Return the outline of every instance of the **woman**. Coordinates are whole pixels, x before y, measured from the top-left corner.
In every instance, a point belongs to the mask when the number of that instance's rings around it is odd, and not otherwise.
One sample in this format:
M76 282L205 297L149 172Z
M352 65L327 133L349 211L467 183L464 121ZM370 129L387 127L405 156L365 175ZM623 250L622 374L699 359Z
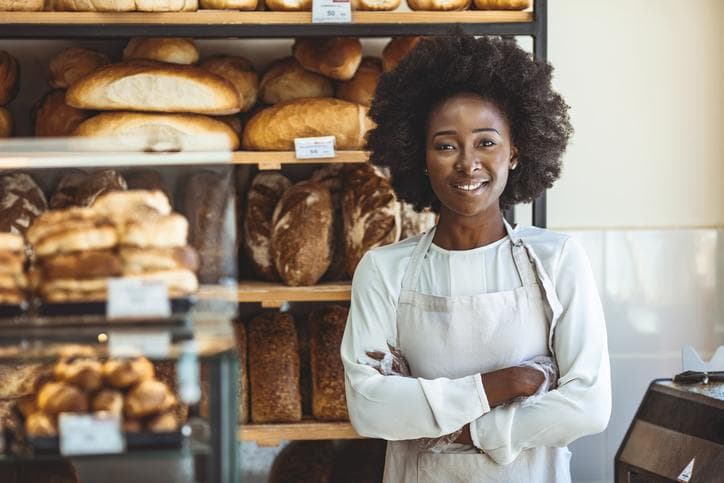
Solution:
M511 227L502 216L502 210L515 204L534 200L559 177L561 157L572 131L565 102L551 87L551 67L519 49L512 41L456 34L421 41L397 68L381 78L370 113L377 126L367 138L373 164L389 167L399 197L420 207L431 206L439 215L438 225L426 234L367 252L354 275L350 313L341 349L345 371L350 419L360 435L388 440L385 482L570 482L568 444L577 438L604 430L610 415L610 378L604 317L587 257L576 239L534 227Z

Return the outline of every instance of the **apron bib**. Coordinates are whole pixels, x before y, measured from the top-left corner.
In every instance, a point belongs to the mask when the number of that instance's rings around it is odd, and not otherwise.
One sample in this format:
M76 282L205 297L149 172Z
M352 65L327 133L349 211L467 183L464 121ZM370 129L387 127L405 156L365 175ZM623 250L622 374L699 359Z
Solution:
M437 296L420 293L416 289L421 267L435 234L435 228L422 237L415 248L403 279L398 303L396 327L396 346L407 359L413 377L432 379L443 377L452 379L512 366L539 355L553 356L553 332L561 311L561 306L548 276L530 247L515 234L505 219L505 227L512 244L512 255L521 285L513 290L465 296ZM474 482L502 481L507 482L543 482L556 481L556 474L560 473L558 481L570 481L561 478L568 473L568 458L570 454L566 448L536 448L525 451L510 465L501 466L471 446L454 444L442 453L419 450L417 440L388 442L384 481L389 483Z

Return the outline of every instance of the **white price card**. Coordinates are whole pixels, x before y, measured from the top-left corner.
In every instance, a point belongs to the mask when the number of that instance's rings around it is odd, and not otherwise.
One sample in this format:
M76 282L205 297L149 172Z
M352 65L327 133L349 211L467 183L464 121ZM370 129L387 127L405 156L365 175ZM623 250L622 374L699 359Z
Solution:
M60 452L64 456L102 454L116 454L125 452L125 440L122 434L120 416L107 413L82 414L60 413L59 420Z
M351 0L313 0L312 11L312 24L323 23L352 23L351 4Z
M141 280L129 278L109 278L108 283L108 300L106 310L107 318L132 318L155 317L163 318L171 316L171 308L166 283L160 280Z
M335 156L335 136L324 136L322 137L295 138L295 155L297 159L334 158Z
M109 331L108 338L108 349L110 357L130 357L147 356L153 358L163 358L168 356L170 352L171 342L171 334L167 331L121 331Z

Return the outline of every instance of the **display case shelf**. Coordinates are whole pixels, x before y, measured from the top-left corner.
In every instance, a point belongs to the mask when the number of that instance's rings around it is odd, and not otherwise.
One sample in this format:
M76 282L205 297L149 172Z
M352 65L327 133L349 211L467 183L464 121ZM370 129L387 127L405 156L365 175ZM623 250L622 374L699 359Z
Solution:
M239 430L239 440L255 442L260 446L277 446L282 441L307 440L329 440L352 439L361 439L349 422L322 422L314 420L306 420L299 423L273 424L258 424L242 425Z
M281 284L257 281L240 281L236 289L215 285L206 285L201 287L197 297L202 300L211 300L234 301L241 303L260 303L262 307L275 308L281 307L286 302L332 302L349 301L351 297L351 282L327 282L305 287L292 287Z
M232 153L232 163L242 165L254 164L259 166L260 169L265 170L281 169L282 165L316 164L339 163L366 163L368 160L368 153L364 151L337 151L335 158L301 159L296 159L294 151L277 151L263 152L240 151Z

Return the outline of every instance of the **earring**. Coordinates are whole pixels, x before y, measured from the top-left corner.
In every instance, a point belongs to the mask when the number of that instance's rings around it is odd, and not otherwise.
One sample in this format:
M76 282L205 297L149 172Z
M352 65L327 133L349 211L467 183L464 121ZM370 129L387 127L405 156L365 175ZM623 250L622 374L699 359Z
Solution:
M512 164L510 170L515 170L517 166L517 162L516 164Z
M429 172L427 168L425 168L424 171L424 175L429 177Z

